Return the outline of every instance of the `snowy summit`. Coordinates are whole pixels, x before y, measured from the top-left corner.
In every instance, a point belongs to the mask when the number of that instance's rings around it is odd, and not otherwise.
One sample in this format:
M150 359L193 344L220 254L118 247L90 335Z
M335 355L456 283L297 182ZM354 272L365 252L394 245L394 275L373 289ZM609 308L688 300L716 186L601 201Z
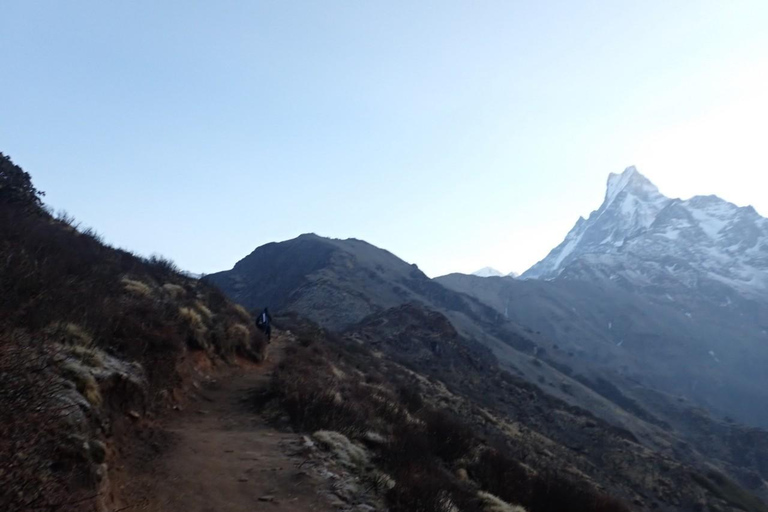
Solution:
M503 273L491 267L485 267L472 273L472 275L480 277L501 277L505 275Z
M712 281L750 295L768 294L768 220L762 217L751 207L739 207L716 196L697 196L687 200L668 198L632 165L622 173L609 175L604 203L586 219L580 218L561 244L551 251L549 255L523 274L523 278L552 279L562 276L602 277L642 286L673 284L694 288Z

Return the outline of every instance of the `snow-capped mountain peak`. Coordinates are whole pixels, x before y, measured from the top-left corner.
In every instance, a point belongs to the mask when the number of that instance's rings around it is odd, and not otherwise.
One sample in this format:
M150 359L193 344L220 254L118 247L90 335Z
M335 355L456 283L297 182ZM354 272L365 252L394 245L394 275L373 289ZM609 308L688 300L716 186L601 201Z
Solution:
M607 208L623 193L631 194L637 197L645 199L653 198L658 199L663 197L660 193L657 187L638 171L634 165L626 168L624 172L620 174L610 173L608 180L605 200L603 207Z
M503 273L491 267L485 267L472 273L472 275L480 277L500 277L505 275Z
M658 188L634 167L628 167L623 173L609 175L604 203L586 219L580 218L561 244L544 259L523 274L523 278L554 279L575 265L612 280L621 279L634 284L647 285L673 281L694 287L705 281L716 281L750 294L768 294L768 222L751 207L739 207L715 196L697 196L688 200L670 199L659 192Z

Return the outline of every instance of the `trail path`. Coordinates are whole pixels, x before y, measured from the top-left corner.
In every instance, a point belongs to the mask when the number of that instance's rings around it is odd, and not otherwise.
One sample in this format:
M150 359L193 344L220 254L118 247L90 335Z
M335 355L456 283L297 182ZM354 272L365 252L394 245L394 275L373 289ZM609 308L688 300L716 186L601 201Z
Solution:
M328 503L328 498L319 492L324 485L300 469L301 458L289 454L288 446L299 445L300 436L279 431L269 426L262 417L247 408L243 400L250 392L267 386L272 372L283 356L287 338L277 336L270 347L270 359L261 365L234 369L218 377L217 382L207 387L176 416L169 419L165 428L174 438L173 446L148 468L126 485L127 493L143 503L138 509L153 512L236 512L266 510L281 512L322 512L334 510Z

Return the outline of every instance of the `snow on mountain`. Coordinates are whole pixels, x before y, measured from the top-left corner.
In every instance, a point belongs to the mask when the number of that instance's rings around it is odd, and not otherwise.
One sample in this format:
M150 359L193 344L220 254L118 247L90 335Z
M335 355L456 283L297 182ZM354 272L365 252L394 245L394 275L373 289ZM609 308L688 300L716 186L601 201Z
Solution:
M485 267L472 273L472 275L480 277L501 277L505 275L503 273L491 267Z
M634 167L629 167L621 175L610 174L604 203L586 219L580 218L561 244L545 258L523 274L523 278L553 279L559 276L603 277L642 286L678 284L691 288L714 282L734 288L748 295L768 295L768 219L763 218L751 207L739 207L716 196L697 196L687 200L667 198Z

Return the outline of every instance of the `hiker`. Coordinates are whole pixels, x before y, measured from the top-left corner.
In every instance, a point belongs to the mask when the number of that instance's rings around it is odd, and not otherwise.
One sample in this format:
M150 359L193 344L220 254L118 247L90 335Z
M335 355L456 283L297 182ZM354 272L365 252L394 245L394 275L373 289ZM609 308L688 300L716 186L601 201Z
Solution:
M271 341L271 315L270 315L267 307L265 307L263 311L257 319L256 323L257 327L261 329L267 337L268 341Z

